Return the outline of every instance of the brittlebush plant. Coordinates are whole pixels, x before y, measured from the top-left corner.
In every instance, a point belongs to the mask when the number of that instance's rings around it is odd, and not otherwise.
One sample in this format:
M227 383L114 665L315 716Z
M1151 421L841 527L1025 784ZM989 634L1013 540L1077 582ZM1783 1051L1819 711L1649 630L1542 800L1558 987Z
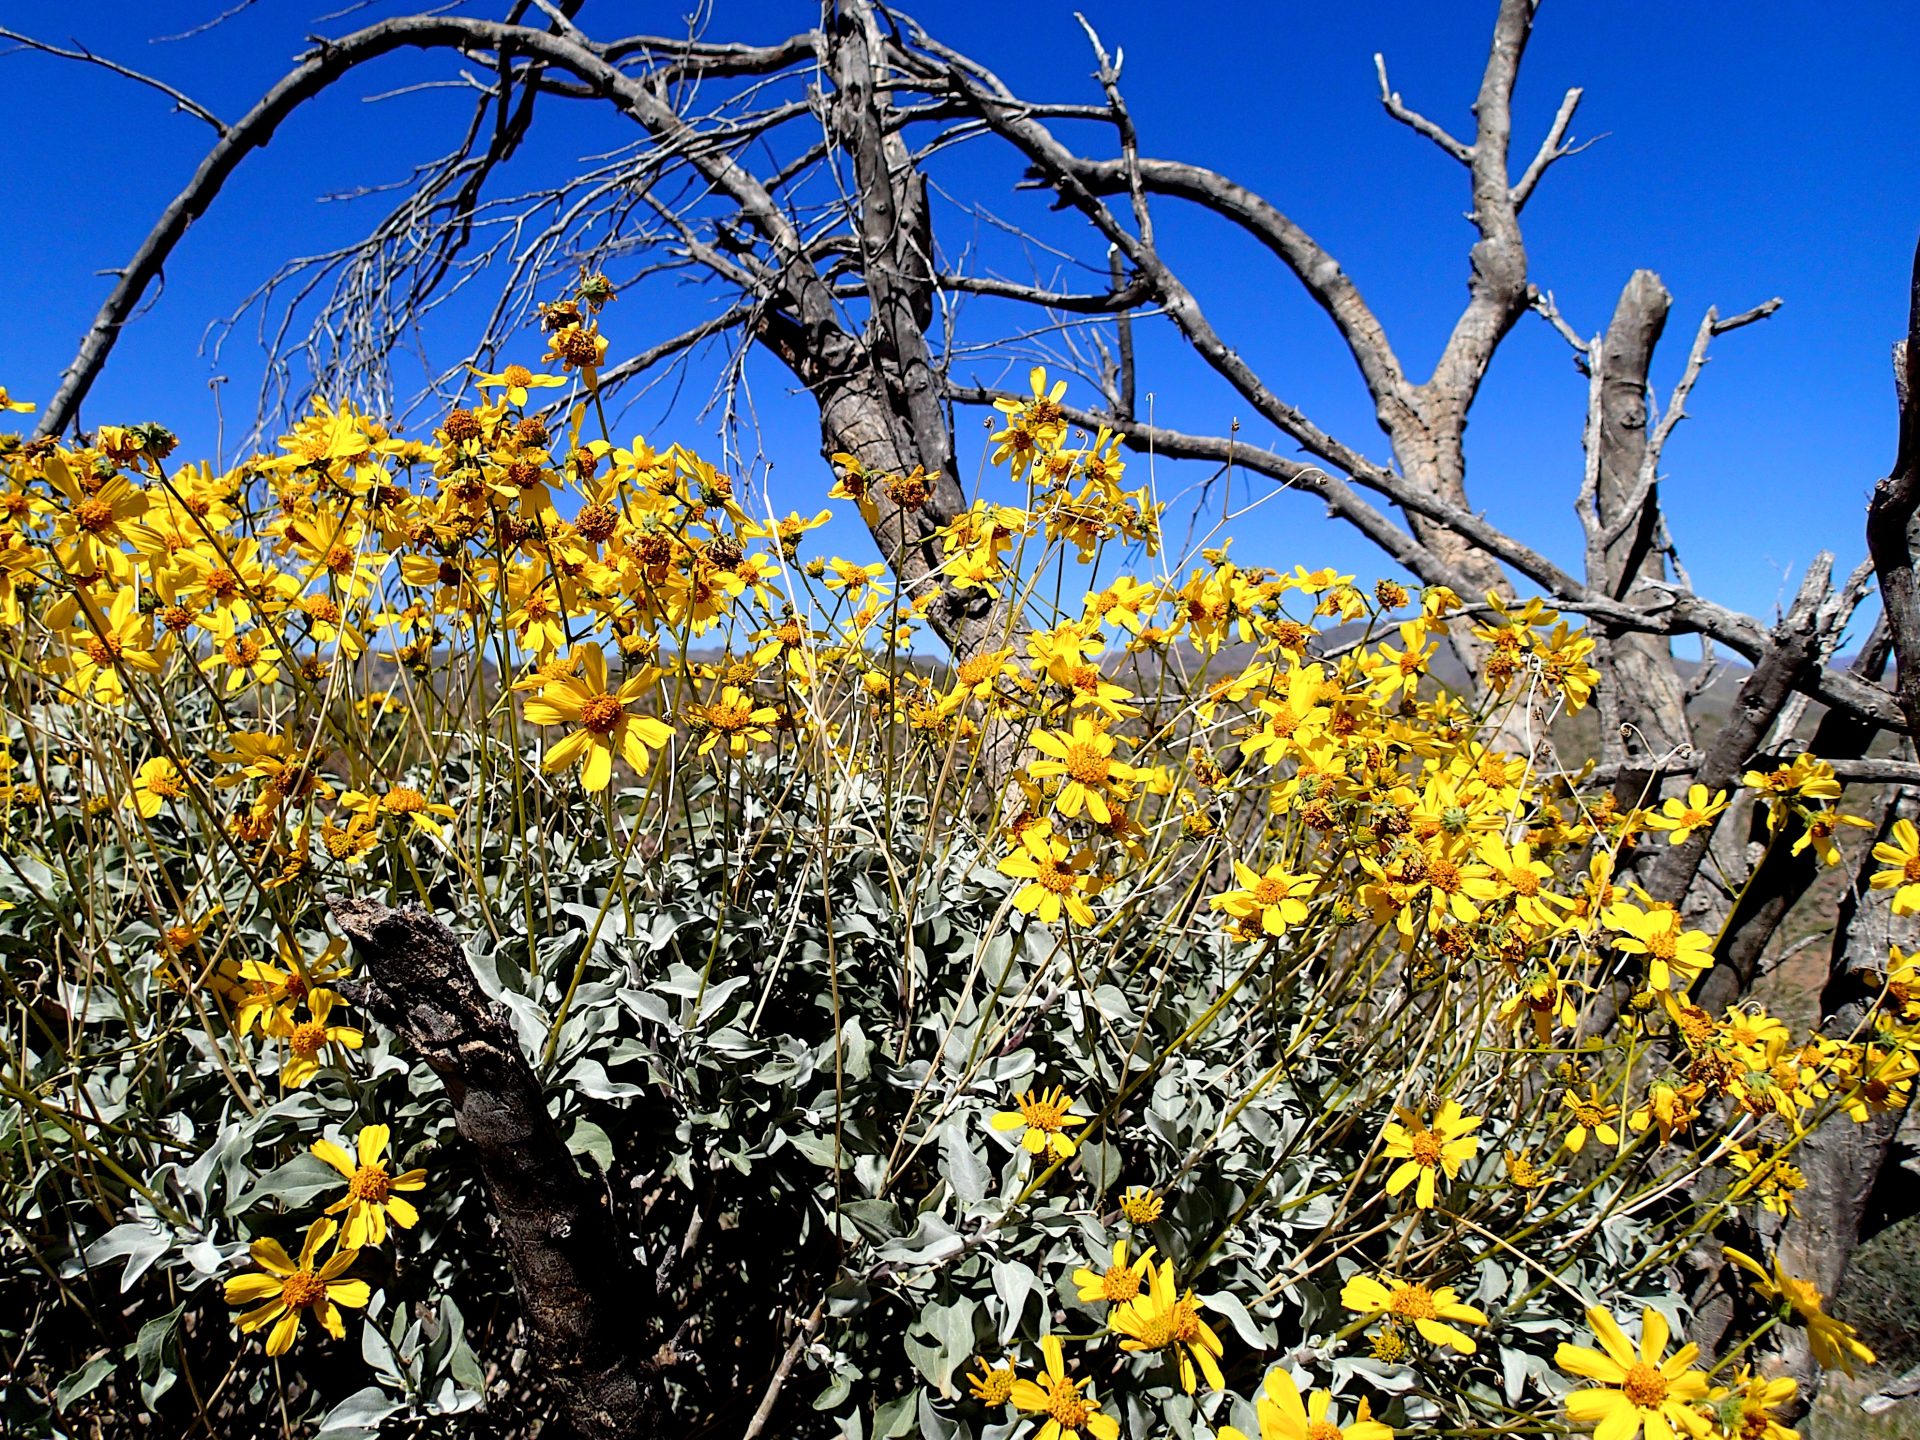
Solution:
M7 1408L24 1433L108 1433L142 1410L182 1433L508 1433L552 1418L478 1184L435 1078L349 1001L350 956L327 928L325 893L424 902L455 929L550 1090L555 1117L631 1239L620 1263L674 1328L670 1391L689 1433L739 1433L780 1370L779 1434L1349 1439L1595 1428L1600 1438L1767 1434L1793 1385L1746 1369L1751 1338L1802 1324L1832 1364L1868 1358L1806 1282L1742 1251L1750 1324L1710 1361L1687 1344L1674 1264L1748 1213L1792 1210L1803 1137L1902 1105L1915 1070L1920 976L1896 951L1871 1025L1851 1040L1800 1037L1754 1004L1710 1015L1689 1001L1714 942L1616 875L1629 848L1678 843L1728 804L1701 790L1644 813L1588 796L1501 742L1587 702L1590 641L1542 604L1245 564L1213 533L1177 564L1160 555L1160 511L1107 436L1071 434L1045 375L1002 410L977 499L932 540L942 579L1006 617L1002 638L951 664L927 635L931 589L900 589L884 565L818 553L829 510L780 516L694 452L610 433L598 400L603 287L547 308L546 373L511 363L412 439L345 403L319 403L276 447L225 472L176 462L170 432L149 424L0 449L0 616L6 638L3 904ZM1837 860L1834 775L1808 755L1746 783ZM876 474L840 455L829 494L842 509L924 505L929 476ZM1428 668L1454 636L1485 654L1486 694L1454 694ZM1898 908L1920 906L1920 846L1908 828L1880 855Z

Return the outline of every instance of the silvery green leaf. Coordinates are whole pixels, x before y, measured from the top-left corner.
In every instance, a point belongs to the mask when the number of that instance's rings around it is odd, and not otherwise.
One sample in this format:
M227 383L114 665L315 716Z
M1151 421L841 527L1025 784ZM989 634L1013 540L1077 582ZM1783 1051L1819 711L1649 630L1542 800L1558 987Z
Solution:
M392 1347L387 1338L381 1334L379 1326L370 1318L361 1327L361 1355L366 1364L379 1375L397 1384L403 1383L403 1376Z
M143 1323L129 1352L137 1360L139 1372L143 1380L154 1381L166 1370L171 1374L166 1362L171 1338L185 1307L183 1303L167 1313Z
M578 1092L590 1098L600 1100L640 1099L648 1093L645 1086L610 1079L603 1063L596 1059L584 1057L574 1062L567 1074L565 1083Z
M853 1159L843 1150L837 1151L833 1135L811 1132L785 1134L785 1142L816 1164L831 1168L836 1165L836 1155L840 1168L850 1168Z
M912 1433L916 1417L919 1386L881 1406L874 1413L873 1432L874 1440L889 1440Z
M1104 1195L1119 1179L1121 1160L1118 1148L1104 1141L1093 1141L1080 1146L1078 1150L1078 1162L1082 1173L1093 1187L1097 1196Z
M836 1409L847 1399L851 1392L850 1380L846 1375L836 1372L832 1377L826 1387L811 1403L815 1411L830 1411Z
M970 1141L967 1132L967 1116L949 1117L942 1130L941 1143L943 1171L957 1198L966 1206L984 1200L991 1182L991 1173L986 1161Z
M903 1239L895 1240L880 1246L875 1253L882 1259L908 1264L930 1265L959 1252L963 1247L963 1241L948 1224L934 1214L922 1214L912 1234Z
M992 1266L993 1287L1006 1309L997 1338L1003 1346L1011 1343L1021 1326L1029 1297L1043 1290L1041 1282L1033 1270L1023 1262L1015 1260L1002 1260Z
M131 1221L116 1226L86 1249L85 1260L90 1267L123 1257L127 1263L122 1277L121 1292L125 1293L172 1245L172 1235L155 1222Z
M60 1381L55 1390L54 1405L56 1411L61 1411L87 1395L116 1367L110 1355L103 1354L95 1357Z
M1263 1325L1255 1320L1239 1297L1228 1291L1222 1290L1200 1297L1206 1306L1226 1318L1241 1341L1254 1350L1270 1350L1277 1342L1277 1334L1271 1325Z
M930 1396L923 1389L919 1395L917 1409L918 1433L925 1440L952 1440L961 1431L960 1421L939 1414L934 1407Z
M544 1050L551 1025L551 1018L545 1009L528 996L508 991L502 998L517 1038L523 1050L531 1055L538 1055ZM574 1023L570 1016L568 1028L572 1029Z
M1539 1359L1513 1347L1502 1346L1499 1350L1505 1397L1508 1405L1518 1405L1527 1389L1529 1380L1539 1367Z
M258 1178L253 1185L227 1207L227 1214L238 1215L263 1199L277 1199L291 1207L301 1206L328 1191L346 1184L344 1177L319 1157L308 1151Z
M828 1313L837 1318L847 1318L867 1308L871 1301L871 1295L865 1283L856 1279L847 1278L837 1281L829 1287L826 1293Z
M846 1078L855 1082L867 1079L871 1070L872 1045L864 1031L857 1016L852 1016L847 1019L841 1030L840 1043L842 1062Z
M403 1402L374 1386L368 1386L356 1392L329 1411L315 1440L359 1440L376 1432L381 1424L403 1408Z

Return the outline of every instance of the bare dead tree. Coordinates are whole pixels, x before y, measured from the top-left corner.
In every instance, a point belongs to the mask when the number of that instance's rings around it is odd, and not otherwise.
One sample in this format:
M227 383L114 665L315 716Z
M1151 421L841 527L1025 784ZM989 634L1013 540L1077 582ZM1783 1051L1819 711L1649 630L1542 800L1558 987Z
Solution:
M1069 102L1023 98L984 64L879 0L828 0L816 26L766 44L648 36L594 40L577 25L577 6L536 2L497 22L436 13L385 20L319 43L241 119L226 124L175 95L218 132L215 145L121 273L40 422L41 435L67 429L141 299L239 166L309 101L402 50L442 57L476 92L472 118L450 151L422 165L363 243L292 263L256 295L272 359L300 350L358 375L369 395L392 397L388 365L406 317L468 283L500 285L474 359L504 341L554 274L584 262L622 266L625 286L696 279L717 297L707 317L607 369L602 388L616 393L719 343L730 346L716 393L738 386L749 346L775 358L817 407L823 454L850 453L876 475L937 474L925 503L902 506L881 486L869 523L903 589L931 596L931 625L961 659L1001 642L1017 619L944 578L933 534L966 505L956 473L955 407L988 405L1004 392L957 370L967 357L1091 330L1105 409L1069 409L1067 419L1165 459L1229 464L1316 499L1420 581L1479 597L1528 586L1591 623L1599 645L1602 774L1636 799L1686 779L1727 787L1750 765L1790 748L1809 702L1825 707L1814 742L1851 784L1913 781L1912 756L1870 756L1877 735L1910 743L1920 723L1920 605L1913 576L1913 525L1920 506L1920 406L1909 401L1920 350L1920 271L1900 370L1900 450L1868 513L1868 537L1887 619L1862 667L1835 658L1868 577L1833 584L1828 556L1813 564L1790 611L1770 624L1697 595L1681 567L1660 503L1661 459L1703 373L1712 340L1773 313L1777 299L1726 319L1709 309L1665 407L1653 404L1648 378L1672 301L1650 270L1632 274L1604 331L1585 338L1533 280L1521 217L1551 171L1582 147L1569 136L1583 93L1570 88L1537 145L1515 137L1512 106L1538 0L1499 0L1468 134L1458 135L1407 103L1375 56L1382 108L1462 169L1473 237L1466 251L1467 299L1428 375L1409 375L1385 325L1337 258L1270 198L1207 166L1153 155L1124 98L1121 58L1088 26L1098 96ZM1586 466L1573 499L1586 536L1584 575L1573 575L1472 507L1464 438L1470 414L1503 341L1532 310L1567 338L1587 376ZM1343 343L1388 444L1385 459L1314 421L1246 356L1160 239L1159 213L1177 205L1245 233L1315 302ZM1722 1004L1749 993L1770 940L1812 879L1777 837L1746 897L1717 893L1707 848L1748 849L1750 812L1644 863L1647 887L1695 914L1732 914L1703 994ZM1016 253L1053 255L1057 273L1013 278L973 252L943 249L931 161L958 145L1002 146L1063 219L1007 223L968 196L960 215L1005 227ZM1134 408L1137 328L1162 323L1253 413L1261 433L1189 433L1139 419ZM1891 1142L1877 1131L1807 1167L1805 1244L1824 1278L1841 1276L1865 1223L1849 1197L1879 1193ZM491 194L533 125L556 107L600 106L632 123L634 141L551 185ZM1700 750L1672 642L1688 635L1749 665L1732 720ZM1882 934L1850 919L1836 930L1822 1019L1832 1034L1857 1021L1862 979L1885 955ZM1897 666L1893 691L1877 680L1887 657ZM454 364L430 388L463 384Z

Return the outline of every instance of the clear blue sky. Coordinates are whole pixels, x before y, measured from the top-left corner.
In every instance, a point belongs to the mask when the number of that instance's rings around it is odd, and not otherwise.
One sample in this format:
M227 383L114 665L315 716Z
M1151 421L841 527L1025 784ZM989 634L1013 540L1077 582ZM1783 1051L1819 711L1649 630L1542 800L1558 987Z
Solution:
M1516 151L1535 143L1567 85L1587 89L1574 134L1606 138L1556 170L1525 215L1534 276L1583 333L1603 327L1622 282L1636 265L1658 270L1677 300L1656 375L1670 386L1704 307L1732 312L1781 295L1776 318L1721 340L1666 464L1665 502L1684 557L1704 594L1767 615L1816 548L1835 549L1843 568L1861 557L1864 498L1892 455L1889 345L1903 327L1907 271L1920 216L1920 135L1911 122L1920 7L1888 0L1819 7L1779 0L1678 5L1640 0L1546 0L1519 87ZM1391 0L1201 6L1087 1L1088 14L1127 55L1125 81L1148 152L1204 162L1244 179L1317 234L1359 282L1410 367L1424 374L1463 299L1468 241L1464 172L1379 110L1370 57L1382 49L1407 101L1465 134L1493 4ZM155 95L105 73L29 53L0 56L0 118L13 180L0 216L0 384L44 400L110 283L96 272L123 263L210 143L211 132ZM91 421L163 419L203 452L215 436L202 332L286 257L352 238L374 212L317 197L369 181L391 181L448 147L471 102L443 89L367 105L358 96L454 73L450 62L402 56L289 123L192 232L169 269L165 291L123 340L84 413ZM264 0L208 35L172 44L148 39L209 20L228 0L10 1L3 23L58 43L71 37L175 83L223 115L236 116L285 69L309 32L335 33L407 7L388 1L318 24L327 4ZM1584 388L1564 343L1529 316L1501 351L1469 431L1472 501L1508 529L1577 567L1576 491ZM1162 204L1163 244L1232 342L1319 423L1382 459L1388 451L1346 355L1290 277L1237 235ZM1034 98L1093 99L1088 55L1067 3L988 6L928 0L915 13ZM1304 499L1284 497L1242 528L1242 559L1383 571L1373 552ZM780 508L812 504L821 485L811 408L782 397L782 372L754 367ZM1216 431L1245 413L1245 406L1191 361L1155 344L1141 382L1162 421ZM521 171L529 180L623 137L619 126L556 107ZM629 350L670 334L699 299L659 290L614 307L609 330ZM719 1L712 37L766 39L808 24L811 4ZM1009 215L1042 215L1038 201L1006 193L1017 167L985 148L946 171ZM587 1L581 21L599 34L681 30L684 6ZM222 362L229 420L250 407L257 361L243 344ZM635 406L624 425L664 434L657 396ZM684 395L673 434L711 433ZM471 315L453 306L439 321L455 337ZM960 368L992 381L1006 373L985 359ZM948 217L939 238L952 248L969 236Z

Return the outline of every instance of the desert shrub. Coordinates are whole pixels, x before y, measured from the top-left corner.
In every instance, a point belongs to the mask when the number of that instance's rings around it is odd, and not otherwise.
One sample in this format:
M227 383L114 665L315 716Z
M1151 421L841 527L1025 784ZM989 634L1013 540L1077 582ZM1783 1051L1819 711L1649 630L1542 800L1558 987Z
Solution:
M547 375L509 366L422 440L323 402L269 453L226 472L175 464L160 426L103 427L81 443L9 443L0 605L9 632L0 932L8 1013L3 1144L6 1415L20 1433L190 1433L530 1433L564 1409L520 1308L487 1191L439 1078L368 1013L327 894L423 904L450 927L547 1089L552 1117L626 1239L605 1260L687 1433L895 1436L1245 1434L1366 1440L1383 1426L1479 1436L1576 1424L1757 1435L1793 1391L1746 1375L1747 1347L1783 1323L1810 1328L1836 1361L1859 1344L1763 1256L1742 1327L1709 1369L1685 1351L1678 1269L1743 1214L1792 1205L1794 1146L1816 1127L1897 1107L1913 1074L1914 971L1895 954L1873 1034L1798 1039L1754 1005L1713 1017L1687 1000L1713 941L1614 876L1623 852L1683 839L1727 803L1702 791L1649 814L1592 796L1509 745L1586 702L1591 641L1545 606L1239 564L1221 536L1162 566L1158 508L1104 436L1071 436L1044 377L1003 415L990 491L928 543L1004 625L996 641L940 662L923 643L928 596L896 592L884 568L810 553L820 516L755 514L728 475L683 448L617 443L594 402L604 348L591 293L553 309ZM1809 756L1748 780L1770 806L1838 825L1831 770ZM1426 673L1440 644L1481 646L1489 694L1449 694ZM833 497L859 508L879 486L907 508L924 477L871 475L838 456Z

